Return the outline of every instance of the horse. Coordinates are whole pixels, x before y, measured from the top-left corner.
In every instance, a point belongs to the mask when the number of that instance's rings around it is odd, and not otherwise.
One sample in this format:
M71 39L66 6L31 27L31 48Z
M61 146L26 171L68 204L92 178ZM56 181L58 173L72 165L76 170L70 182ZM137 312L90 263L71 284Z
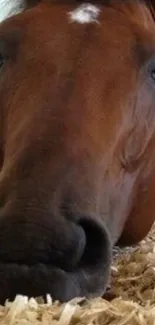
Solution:
M1 0L0 22L0 275L0 302L2 303L8 298L13 299L17 293L29 296L44 296L48 293L55 299L63 302L78 296L92 297L101 296L105 293L110 280L110 270L114 245L134 245L146 237L154 222L155 214L155 28L153 9L146 3L131 0L82 2L74 0L36 0L27 1Z

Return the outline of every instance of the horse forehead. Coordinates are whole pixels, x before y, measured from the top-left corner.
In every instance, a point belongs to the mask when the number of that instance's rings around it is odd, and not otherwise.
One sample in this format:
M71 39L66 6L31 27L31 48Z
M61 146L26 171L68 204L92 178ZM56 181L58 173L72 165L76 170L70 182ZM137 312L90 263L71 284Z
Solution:
M139 48L142 49L140 56L143 57L143 52L145 52L145 47L150 49L152 38L151 34L155 35L154 23L151 25L151 17L150 13L146 11L144 7L140 6L143 13L143 21L138 14L136 16L136 4L133 8L133 12L135 12L136 17L133 21L131 12L123 13L121 7L116 10L116 8L103 6L102 4L85 3L78 5L72 5L68 3L61 5L57 3L44 2L40 2L38 9L36 8L24 12L20 15L15 16L9 24L10 26L14 23L19 22L19 26L25 31L24 35L28 35L24 39L26 43L35 38L35 42L41 43L45 39L51 39L51 42L45 42L48 44L52 44L52 38L57 45L65 46L65 39L70 36L74 38L74 42L81 37L83 31L87 28L91 35L91 44L95 46L94 51L96 51L98 46L102 45L105 40L107 49L106 54L112 47L113 51L116 47L116 53L120 51L123 53L129 53L133 42L138 45L134 47L139 56ZM18 10L21 5L23 0L6 0L6 3L14 3L18 4ZM0 7L4 2L5 0L0 0ZM137 42L137 35L140 36L140 41ZM41 53L45 53L46 47L45 45L45 50L38 52ZM154 49L154 36L153 38L153 51ZM134 21L138 18L138 23ZM115 55L114 52L110 55ZM87 38L88 33L85 35ZM103 46L99 48L102 49Z

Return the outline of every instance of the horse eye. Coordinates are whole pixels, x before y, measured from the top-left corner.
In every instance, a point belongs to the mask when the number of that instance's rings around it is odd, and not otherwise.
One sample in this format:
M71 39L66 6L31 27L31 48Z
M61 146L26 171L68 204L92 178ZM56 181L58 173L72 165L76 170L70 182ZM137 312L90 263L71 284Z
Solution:
M149 75L149 78L151 82L155 83L155 59L151 59L147 65L147 71Z
M3 66L4 62L4 58L0 53L0 68Z
M151 70L151 78L155 83L155 68Z

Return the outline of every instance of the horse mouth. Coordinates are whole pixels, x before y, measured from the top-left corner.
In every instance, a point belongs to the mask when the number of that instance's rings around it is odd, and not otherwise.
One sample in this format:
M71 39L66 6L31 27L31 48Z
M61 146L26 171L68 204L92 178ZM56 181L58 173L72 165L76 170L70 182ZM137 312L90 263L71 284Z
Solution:
M46 296L49 292L54 300L66 301L80 293L77 284L74 284L73 277L75 281L76 275L73 276L73 274L65 271L52 265L44 264L38 264L30 265L14 263L0 263L0 275L1 273L0 282L0 303L3 304L6 299L13 300L17 294L25 295L31 297Z
M109 280L110 267L112 258L112 246L108 231L105 227L91 221L92 222L87 223L87 227L89 226L89 232L85 225L84 226L87 233L87 238L84 252L78 264L71 268L66 263L62 265L51 261L51 264L40 259L39 262L33 261L33 263L27 263L26 256L24 261L24 249L23 252L22 258L14 260L10 249L9 254L10 258L4 259L5 256L1 250L0 265L0 304L4 303L6 299L13 300L17 294L25 295L29 297L36 297L41 296L46 297L47 294L50 294L53 300L59 300L60 302L64 302L76 297L82 297L84 296L88 298L103 295L107 287ZM69 264L69 257L66 262Z
M102 295L105 291L106 286L107 282L107 278L108 274L106 276L104 271L91 274L91 272L80 269L73 272L67 272L61 269L51 265L41 264L30 265L11 263L5 263L7 264L0 263L0 275L1 273L0 282L0 304L5 304L6 299L13 300L17 294L25 295L29 297L40 297L38 296L46 297L47 294L50 294L53 300L58 300L62 302L67 301L75 297L79 296L93 297L97 295Z

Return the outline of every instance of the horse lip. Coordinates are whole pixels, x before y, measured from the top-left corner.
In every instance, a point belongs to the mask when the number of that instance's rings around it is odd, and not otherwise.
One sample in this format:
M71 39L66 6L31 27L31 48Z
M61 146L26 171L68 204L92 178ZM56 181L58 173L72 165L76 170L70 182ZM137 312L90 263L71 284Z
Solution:
M66 272L58 268L51 266L49 267L45 264L38 264L29 266L25 264L9 263L0 263L0 275L1 273L0 281L0 285L1 289L0 294L0 304L4 303L6 299L13 300L17 294L25 295L31 297L43 296L48 293L52 294L52 298L55 300L65 301L70 299L69 294L65 296L66 286L70 287L69 284L69 280ZM58 291L58 296L56 295ZM61 293L62 291L62 297Z
M0 282L0 304L4 303L6 299L13 300L17 294L25 295L31 297L46 296L47 292L51 294L53 300L58 300L62 302L67 301L77 296L93 297L104 294L106 288L103 284L104 281L103 276L103 270L95 272L92 270L86 270L79 268L72 272L68 272L56 267L52 265L40 264L35 264L30 266L25 264L9 263L0 263L0 275L1 273Z

